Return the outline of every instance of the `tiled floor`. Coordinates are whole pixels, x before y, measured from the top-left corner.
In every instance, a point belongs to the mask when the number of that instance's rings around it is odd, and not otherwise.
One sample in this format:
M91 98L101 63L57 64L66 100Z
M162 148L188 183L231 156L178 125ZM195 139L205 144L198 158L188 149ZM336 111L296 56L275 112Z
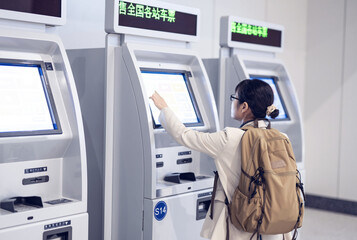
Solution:
M308 208L306 208L305 211L303 226L299 231L299 240L357 240L357 216L353 216L349 215L336 213Z

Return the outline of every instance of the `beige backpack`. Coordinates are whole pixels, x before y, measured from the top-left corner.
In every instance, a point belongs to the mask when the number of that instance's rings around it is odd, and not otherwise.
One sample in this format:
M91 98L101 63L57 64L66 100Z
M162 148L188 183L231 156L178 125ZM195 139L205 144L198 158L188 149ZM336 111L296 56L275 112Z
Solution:
M293 239L297 239L297 228L301 228L304 209L301 193L304 195L300 174L297 168L295 159L291 144L288 138L276 129L272 129L269 122L267 129L258 128L258 119L254 121L254 126L245 126L241 129L246 131L243 136L241 141L242 151L241 176L237 187L230 203L226 200L232 224L237 228L243 231L252 233L251 240L256 233L259 240L260 234L283 234L294 230Z

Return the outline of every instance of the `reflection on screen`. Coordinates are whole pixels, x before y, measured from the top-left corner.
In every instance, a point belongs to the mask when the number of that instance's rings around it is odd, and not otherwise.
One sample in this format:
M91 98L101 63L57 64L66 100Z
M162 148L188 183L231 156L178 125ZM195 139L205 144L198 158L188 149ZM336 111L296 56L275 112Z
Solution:
M52 130L57 129L57 126L53 119L53 114L48 102L48 94L45 85L41 66L39 65L0 63L0 110L1 114L0 121L0 132L18 132L29 131Z
M253 78L251 75L251 78L262 80L270 85L274 93L274 101L273 105L279 109L279 114L275 119L283 120L288 119L289 119L287 112L285 108L284 103L279 91L278 90L274 77L258 77L254 76ZM270 117L267 118L271 119Z
M201 120L198 112L195 107L196 103L195 103L190 89L187 84L184 73L176 73L158 72L142 71L142 75L145 86L147 96L150 96L156 91L164 98L168 105L174 112L177 115L181 122L187 125L201 125ZM150 99L150 107L152 114L155 126L158 127L160 126L159 118L160 110L159 111Z

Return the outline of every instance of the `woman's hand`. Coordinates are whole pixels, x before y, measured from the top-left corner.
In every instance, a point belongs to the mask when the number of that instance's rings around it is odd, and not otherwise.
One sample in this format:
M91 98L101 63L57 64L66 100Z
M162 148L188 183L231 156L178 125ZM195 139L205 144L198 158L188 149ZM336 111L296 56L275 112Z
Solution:
M168 106L164 99L155 91L153 95L150 97L148 98L152 99L156 107L160 110L161 110L166 107L168 107Z

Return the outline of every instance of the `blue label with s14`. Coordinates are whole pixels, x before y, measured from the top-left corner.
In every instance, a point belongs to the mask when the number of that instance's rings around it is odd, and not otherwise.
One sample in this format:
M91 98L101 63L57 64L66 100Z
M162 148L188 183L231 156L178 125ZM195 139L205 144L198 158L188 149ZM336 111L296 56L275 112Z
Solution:
M154 212L154 216L156 220L160 221L164 219L167 213L167 205L164 201L160 201L155 205Z

